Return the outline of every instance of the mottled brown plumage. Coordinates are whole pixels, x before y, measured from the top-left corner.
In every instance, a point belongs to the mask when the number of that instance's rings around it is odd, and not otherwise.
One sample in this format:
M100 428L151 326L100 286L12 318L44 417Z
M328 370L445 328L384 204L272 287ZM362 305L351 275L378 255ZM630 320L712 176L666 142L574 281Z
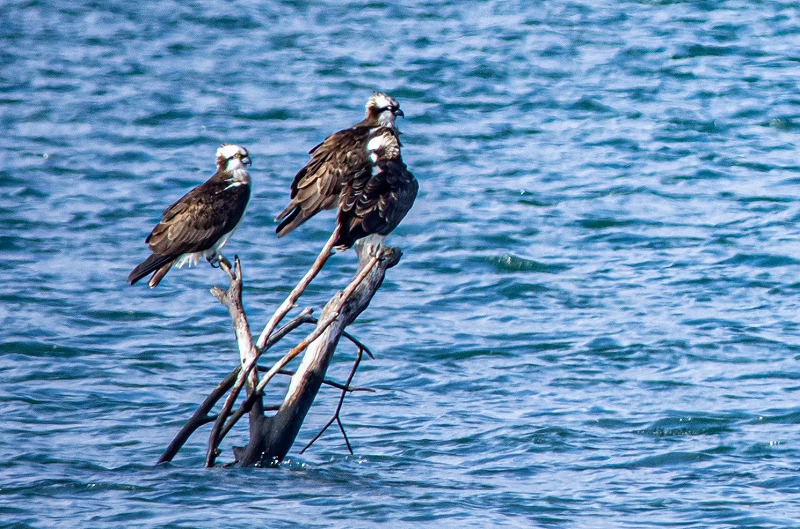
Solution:
M309 151L311 159L295 176L290 189L290 202L276 218L280 223L276 230L279 236L285 235L320 211L337 207L340 193L345 185L370 171L370 162L367 155L366 143L371 130L381 126L389 127L396 131L395 124L396 116L404 116L396 101L386 94L376 93L367 100L365 118L353 126L330 135L322 142Z
M246 168L250 161L247 151L243 148L235 145L222 145L217 152L217 172L207 181L193 189L173 204L164 210L160 221L145 240L152 254L128 275L128 281L131 285L152 272L153 276L148 283L151 288L156 286L173 265L180 267L187 263L194 266L202 257L213 263L221 259L220 251L240 222L246 209L250 194L250 180Z
M390 128L377 128L368 136L367 146L370 168L343 186L340 197L337 221L340 228L338 237L335 243L337 249L347 249L358 240L371 235L384 237L393 231L412 207L418 191L418 183L401 158L400 143L396 133Z

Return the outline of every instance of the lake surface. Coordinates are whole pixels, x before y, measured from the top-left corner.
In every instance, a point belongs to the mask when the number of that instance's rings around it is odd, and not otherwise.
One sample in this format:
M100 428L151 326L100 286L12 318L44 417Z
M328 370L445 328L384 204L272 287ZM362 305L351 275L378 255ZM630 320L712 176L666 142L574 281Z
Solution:
M9 0L0 8L0 227L0 526L12 528L205 527L710 527L800 527L800 268L800 2L558 1L283 2L217 1L175 2ZM181 424L238 359L227 313L207 292L224 274L207 266L172 271L157 289L126 285L126 274L148 254L143 241L164 208L214 172L214 151L222 141L244 144L252 156L253 197L243 224L225 249L243 259L246 309L257 330L307 268L333 227L333 214L320 215L283 239L275 238L272 218L285 206L290 181L317 141L361 119L365 99L379 89L401 101L404 159L422 184L416 206L388 241L405 255L352 330L378 357L363 364L353 383L377 390L347 397L342 417L356 454L351 457L334 429L301 456L298 451L330 417L339 394L323 390L286 462L277 469L202 468L208 427L200 430L169 465L154 464ZM318 307L353 275L355 254L335 255L300 304ZM355 352L343 343L328 375L342 381ZM244 427L225 440L221 462L232 461L231 446L246 443Z

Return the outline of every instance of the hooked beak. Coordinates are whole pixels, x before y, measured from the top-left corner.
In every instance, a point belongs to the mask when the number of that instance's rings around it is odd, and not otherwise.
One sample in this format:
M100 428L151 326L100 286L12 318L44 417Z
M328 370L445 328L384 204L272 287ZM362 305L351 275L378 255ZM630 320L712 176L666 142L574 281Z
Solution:
M246 165L250 165L252 163L250 158L249 155L242 158L241 157L241 162Z
M404 112L400 109L399 108L394 111L395 116L405 117L404 116Z

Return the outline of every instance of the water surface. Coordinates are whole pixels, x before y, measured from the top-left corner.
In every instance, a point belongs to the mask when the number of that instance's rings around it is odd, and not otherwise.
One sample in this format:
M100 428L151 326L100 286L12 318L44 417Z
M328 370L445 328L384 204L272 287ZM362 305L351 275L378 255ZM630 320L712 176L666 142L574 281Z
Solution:
M5 161L0 170L0 414L0 518L4 527L375 527L796 527L800 522L798 275L800 271L800 167L798 163L798 2L452 2L104 2L10 1L0 11L0 145ZM355 456L333 430L301 457L297 445L280 469L202 469L206 428L168 465L154 466L158 456L204 396L235 364L237 355L226 311L206 292L224 277L207 266L171 272L156 290L125 285L126 273L147 254L143 240L164 207L213 173L213 152L221 141L243 144L252 154L253 197L244 223L226 248L245 263L245 306L258 329L310 263L332 228L333 215L321 215L284 239L275 239L273 217L285 204L289 182L310 149L327 134L360 120L365 98L380 88L402 102L404 158L422 184L416 206L390 239L405 255L352 331L378 355L361 368L355 382L378 390L347 399L343 417ZM335 255L303 301L318 306L354 273L354 254ZM322 393L297 441L301 447L330 416L338 395ZM354 351L343 345L329 375L345 377ZM231 460L230 445L246 442L243 429L225 444L222 461Z

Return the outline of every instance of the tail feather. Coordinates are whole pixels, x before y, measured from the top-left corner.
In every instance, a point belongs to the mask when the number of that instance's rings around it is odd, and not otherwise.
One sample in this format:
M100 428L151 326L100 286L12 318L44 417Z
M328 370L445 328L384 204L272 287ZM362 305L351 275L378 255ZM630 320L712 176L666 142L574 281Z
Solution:
M149 283L151 288L157 285L175 261L175 257L153 254L144 261L134 268L128 277L128 283L132 285L152 272L157 271Z
M297 204L293 201L289 201L291 202L286 206L282 212L275 217L274 221L279 221L283 219L296 208L297 208Z
M276 230L278 237L282 237L293 230L298 226L304 222L307 218L300 206L296 206L284 219L277 227Z
M156 271L151 278L148 283L149 287L153 288L158 285L163 278L166 274L171 268L175 260L173 260L163 266Z

